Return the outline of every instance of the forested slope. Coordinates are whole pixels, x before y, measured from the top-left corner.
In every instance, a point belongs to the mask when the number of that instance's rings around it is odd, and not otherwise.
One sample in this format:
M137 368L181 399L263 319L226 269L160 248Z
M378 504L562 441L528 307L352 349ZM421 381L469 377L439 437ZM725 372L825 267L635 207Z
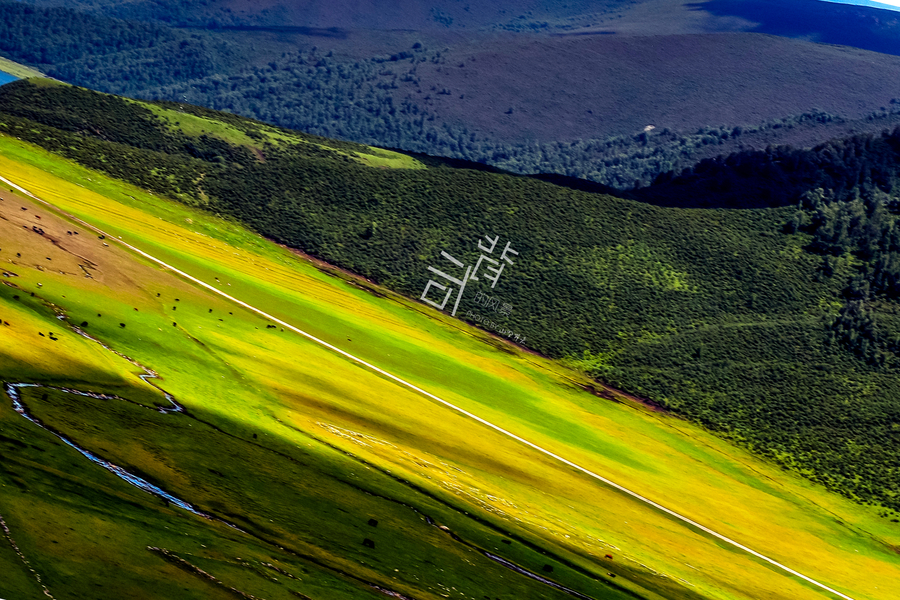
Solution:
M44 69L52 77L84 83L88 78L97 83L104 81L117 81L119 86L133 90L152 85L169 84L201 78L225 71L235 63L234 49L224 43L217 43L159 24L99 17L65 7L35 8L19 2L0 2L0 52L14 60Z
M480 162L520 173L557 173L621 187L650 183L658 175L718 154L782 143L811 146L838 135L877 130L900 123L893 82L900 77L900 58L868 52L747 33L651 36L592 35L563 37L479 33L473 40L450 42L429 34L387 33L376 44L365 32L337 29L306 32L238 32L192 21L194 29L172 27L191 15L204 14L200 3L102 3L102 14L58 6L39 9L20 2L0 2L0 54L33 66L55 78L94 89L139 98L185 101L325 136ZM152 17L143 10L172 10L166 20ZM111 19L103 14L118 14L150 22ZM71 5L88 10L88 2Z
M373 168L362 156L378 158L380 150L326 140L191 106L141 104L59 84L24 81L0 87L0 130L120 178L243 221L260 232L417 298L433 275L427 268L454 269L441 250L470 266L479 258L478 242L496 236L518 251L493 290L484 278L468 286L457 314L495 331L524 336L527 347L576 363L597 377L655 401L851 497L899 509L900 395L894 269L898 247L893 208L883 183L897 178L896 135L837 143L798 162L796 171L815 157L817 173L837 163L828 157L857 155L855 171L801 182L791 206L732 210L671 208L571 189L532 179L421 157L424 169ZM485 295L510 306L504 313L482 302ZM757 168L747 160L745 179ZM690 204L690 185L682 193Z

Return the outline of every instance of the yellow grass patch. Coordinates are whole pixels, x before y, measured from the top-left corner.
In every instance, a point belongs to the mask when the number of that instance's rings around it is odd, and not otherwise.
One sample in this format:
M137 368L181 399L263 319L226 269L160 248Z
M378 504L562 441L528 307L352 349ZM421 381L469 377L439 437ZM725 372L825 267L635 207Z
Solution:
M482 332L386 291L380 298L224 221L166 201L3 137L0 141L0 173L55 205L234 296L408 380L457 405L861 600L900 597L900 556L889 547L900 545L900 534L868 509L851 503L769 465L683 421L627 402L616 404L582 391L585 378L561 365L514 348L507 354L486 343ZM139 309L125 330L103 329L121 350L157 370L183 402L251 422L282 439L305 445L312 435L468 506L470 511L555 547L591 570L606 571L605 552L647 580L656 579L715 598L823 598L823 593L741 552L726 547L647 506L292 333L267 328L264 320L172 275L93 235L79 254L87 256L105 277L91 282L76 273L57 276L44 293L75 314L89 302L107 302L115 313L134 303ZM17 337L11 361L61 368ZM21 288L31 291L41 273L28 264L19 265ZM75 354L92 363L96 356L71 348L58 353L66 360ZM53 245L41 236L35 250Z

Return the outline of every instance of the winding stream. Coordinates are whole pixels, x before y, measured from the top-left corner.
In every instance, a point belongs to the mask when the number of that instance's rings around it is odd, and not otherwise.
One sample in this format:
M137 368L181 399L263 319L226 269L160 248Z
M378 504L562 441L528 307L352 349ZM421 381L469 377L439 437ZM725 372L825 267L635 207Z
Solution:
M487 551L481 551L485 556L490 559L515 572L535 580L582 600L593 600L591 597L561 585L532 572L522 568L515 564Z
M157 486L113 463L102 458L78 445L59 433L47 427L35 417L29 413L21 398L19 390L25 388L38 388L53 389L82 396L100 399L120 399L119 397L80 391L63 388L52 388L32 383L6 383L5 388L7 395L11 398L14 410L29 421L47 431L94 463L100 466L129 483L148 493L152 494L196 515L206 519L224 522L197 509L189 503L169 493ZM173 411L176 409L167 409Z
M61 434L46 426L29 412L22 400L19 390L26 388L37 388L55 390L80 396L106 400L121 400L132 402L118 396L43 385L34 383L6 383L3 388L12 401L13 409L27 420L53 435L89 460L143 491L158 497L187 511L208 520L220 522L241 532L246 533L233 524L198 510L191 504L167 492L161 488L80 446ZM451 534L454 539L478 550L489 559L515 572L540 582L581 600L594 600L590 597L536 574L498 556L474 546ZM159 407L154 410L164 413L184 412L183 408L167 393L162 390L172 407ZM374 585L368 584L384 594L400 598L407 598L397 593ZM426 520L429 525L438 527L432 518L426 515ZM156 374L145 374L139 376L152 385L147 379Z

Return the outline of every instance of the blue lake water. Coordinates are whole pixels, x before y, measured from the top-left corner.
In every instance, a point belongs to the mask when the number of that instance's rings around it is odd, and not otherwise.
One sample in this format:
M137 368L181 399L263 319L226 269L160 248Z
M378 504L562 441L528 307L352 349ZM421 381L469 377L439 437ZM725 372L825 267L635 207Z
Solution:
M4 72L0 71L0 85L2 85L16 80L17 78Z

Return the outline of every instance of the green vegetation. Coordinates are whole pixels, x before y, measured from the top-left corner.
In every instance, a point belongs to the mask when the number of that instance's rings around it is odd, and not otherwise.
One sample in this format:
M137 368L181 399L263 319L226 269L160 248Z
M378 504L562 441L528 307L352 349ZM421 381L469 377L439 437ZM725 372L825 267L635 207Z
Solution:
M224 69L236 61L229 46L215 43L160 25L101 18L68 8L36 8L20 2L0 2L0 51L13 60L35 67L52 77L65 80L78 79L81 73L92 73L91 78L118 80L132 86L169 84L211 75Z
M411 42L402 35L375 56L354 46L355 41L317 40L311 28L272 29L278 36L222 29L260 10L255 5L232 13L210 2L70 3L66 7L34 8L19 2L0 2L0 53L69 83L137 98L185 102L239 114L318 135L484 163L516 173L557 173L624 189L651 183L659 174L688 167L702 159L748 147L762 148L775 143L811 145L850 131L876 131L900 123L889 83L900 71L897 58L748 34L646 37L639 43L608 35L609 45L575 45L578 38L546 38L539 44L490 38L479 52L464 44L448 49L433 41ZM533 80L549 77L572 55L603 57L599 63L579 62L554 86L539 85ZM509 23L531 30L534 16L524 12ZM577 94L563 102L554 97L558 85L571 87ZM262 10L256 18L282 23L288 16ZM516 90L512 99L506 91L486 102L482 93L493 88ZM812 84L828 88L827 98L809 92ZM679 104L666 95L678 88ZM784 89L784 80L796 80L791 90ZM758 57L751 66L744 58L751 53ZM340 19L340 9L322 7ZM770 64L777 64L778 77L772 78ZM584 77L596 82L582 90ZM638 134L652 122L661 126ZM635 98L646 98L646 104L634 106ZM614 2L605 9L618 10L620 3ZM513 11L504 9L506 23Z
M526 577L517 577L479 552L480 546L497 552L505 526L469 518L464 511L481 512L435 490L425 491L350 453L330 440L330 424L349 425L338 416L304 409L306 398L327 398L335 391L297 371L297 364L266 372L270 359L322 354L301 339L266 330L261 319L105 246L84 228L61 249L39 234L9 224L22 201L4 194L4 262L19 273L14 286L0 286L6 342L0 355L0 379L33 381L116 394L127 400L96 400L44 388L22 390L28 409L58 432L197 505L205 511L238 524L247 534L193 517L99 469L12 411L7 398L0 409L0 452L0 505L18 546L57 598L111 597L218 597L216 588L187 570L171 569L173 555L211 573L226 585L265 598L290 598L292 591L316 598L378 597L368 584L432 599L443 586L513 598L534 595L565 597ZM537 571L549 561L556 565L556 579L600 598L624 598L617 585L561 563L547 545L528 542L525 531L503 555ZM142 360L151 359L189 414L162 414L143 407L166 404L161 395L134 377L135 366L77 335L57 320L51 306L64 307L70 319L117 349ZM307 366L340 382L349 366L322 356ZM41 225L53 237L72 227L28 202L29 212L42 211ZM28 591L27 577L0 580L0 591L15 597ZM61 271L43 272L30 264L45 253ZM423 515L455 531L461 542L428 523ZM383 388L367 376L358 394ZM247 233L217 221L205 225L225 228L232 234ZM87 279L71 264L78 260L92 276ZM176 314L182 326L174 329L169 322ZM375 549L362 544L367 537L376 541ZM227 405L206 400L232 398ZM284 257L269 244L268 253ZM162 301L151 290L162 290Z
M494 291L484 282L471 284L458 312L489 316L497 327L525 337L529 348L568 361L598 378L664 405L782 465L857 500L899 509L900 474L891 464L900 451L894 429L897 407L896 359L892 354L876 364L830 340L852 315L840 310L853 264L804 250L812 240L811 233L783 233L796 209L788 207L753 210L671 209L568 189L527 178L451 166L450 162L423 158L427 170L369 168L351 157L359 147L287 132L262 134L267 125L224 114L220 130L233 132L224 138L202 133L196 138L177 128L176 104L152 107L66 86L19 82L0 89L2 130L123 180L236 219L265 235L417 298L429 280L428 266L450 269L442 250L472 265L478 258L477 242L486 234L508 240L519 254ZM510 317L499 316L475 303L479 291L513 305ZM254 141L261 154L224 140L241 140L235 130ZM185 110L216 121L215 112L184 106ZM655 186L652 190L679 189L677 180ZM749 178L751 160L733 169ZM894 321L885 316L880 327L889 328Z
M454 56L448 59L447 52L419 46L351 63L319 49L288 53L269 62L235 72L226 79L218 76L139 89L127 82L99 80L92 72L84 76L66 75L61 79L103 91L152 99L173 98L333 138L345 139L489 164L517 173L555 173L589 180L623 189L649 184L659 174L688 167L702 159L748 147L765 147L774 143L806 142L831 138L830 131L872 131L896 125L900 117L895 100L868 115L850 118L820 110L809 110L784 117L759 121L684 127L680 132L668 126L637 134L598 136L568 133L568 141L543 141L552 134L538 136L538 141L528 142L485 134L465 118L466 109L491 123L482 106L446 107L435 104L436 99L456 97L450 90L465 85L464 79L443 82L443 73L456 63ZM515 121L525 131L552 129L557 118L578 120L573 114L540 117L537 123ZM608 108L614 114L630 112L619 106ZM597 123L586 131L605 131Z
M615 585L645 599L814 600L822 594L651 509L507 438L291 333L120 248L117 237L255 306L604 475L859 598L875 600L900 594L899 531L891 521L767 464L678 418L646 410L611 389L598 391L615 402L585 392L591 380L375 285L332 269L324 271L227 220L166 200L5 136L0 137L0 173L108 234L104 240L46 206L0 191L0 259L11 276L0 289L3 324L0 378L116 394L145 406L167 405L157 390L135 379L140 368L84 338L56 318L58 310L114 349L159 372L157 384L173 394L188 412L164 415L118 399L96 400L42 389L23 389L27 408L55 430L209 512L239 524L249 535L205 521L133 490L0 403L0 426L2 461L13 473L0 472L0 505L14 537L56 597L154 597L156 578L173 583L161 593L213 598L227 586L261 597L371 597L363 579L414 597L556 597L553 589L488 563L480 547L597 599L617 595ZM680 274L666 271L660 278L678 288ZM297 582L262 563L266 562L301 579ZM223 584L199 576L196 567Z
M0 56L0 71L4 72L19 78L43 77L43 74L36 70L14 62Z

